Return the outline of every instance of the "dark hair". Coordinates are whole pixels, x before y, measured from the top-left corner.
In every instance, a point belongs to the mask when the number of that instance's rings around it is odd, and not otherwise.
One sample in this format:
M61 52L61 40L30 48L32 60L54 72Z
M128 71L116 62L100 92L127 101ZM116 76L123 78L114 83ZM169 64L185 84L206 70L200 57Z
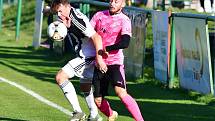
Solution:
M61 3L63 5L70 4L69 0L52 0L51 7L51 11L54 13L56 13L56 11Z

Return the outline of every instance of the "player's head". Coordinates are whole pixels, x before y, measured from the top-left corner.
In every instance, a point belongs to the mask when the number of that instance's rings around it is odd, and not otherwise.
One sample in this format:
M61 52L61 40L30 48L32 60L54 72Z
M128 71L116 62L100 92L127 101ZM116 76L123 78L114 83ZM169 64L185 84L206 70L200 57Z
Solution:
M69 16L70 12L71 6L69 2L69 0L53 0L51 6L51 11L56 14L57 14L58 17L62 20L67 20Z
M126 3L125 4L125 0L110 0L109 3L109 9L111 14L113 14L120 13L123 7L125 7Z

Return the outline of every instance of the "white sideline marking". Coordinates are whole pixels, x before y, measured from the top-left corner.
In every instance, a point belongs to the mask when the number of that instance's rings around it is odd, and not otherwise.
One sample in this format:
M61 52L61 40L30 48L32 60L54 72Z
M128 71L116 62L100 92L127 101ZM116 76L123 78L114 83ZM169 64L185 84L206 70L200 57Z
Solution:
M2 81L7 83L20 89L25 92L34 97L40 101L52 107L57 109L66 114L70 116L73 115L71 114L73 113L68 110L58 105L57 104L50 101L36 93L29 89L25 88L25 87L14 82L8 80L1 77L0 78L0 82Z

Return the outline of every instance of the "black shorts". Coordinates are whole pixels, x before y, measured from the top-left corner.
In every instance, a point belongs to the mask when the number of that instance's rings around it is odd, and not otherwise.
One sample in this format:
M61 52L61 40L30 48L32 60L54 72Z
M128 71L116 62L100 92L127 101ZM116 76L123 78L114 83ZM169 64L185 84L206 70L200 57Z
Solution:
M94 94L95 97L103 97L108 95L109 82L114 88L114 86L118 86L124 88L126 88L125 76L124 65L108 65L107 68L108 66L108 71L106 73L102 73L99 69L95 68L93 78Z

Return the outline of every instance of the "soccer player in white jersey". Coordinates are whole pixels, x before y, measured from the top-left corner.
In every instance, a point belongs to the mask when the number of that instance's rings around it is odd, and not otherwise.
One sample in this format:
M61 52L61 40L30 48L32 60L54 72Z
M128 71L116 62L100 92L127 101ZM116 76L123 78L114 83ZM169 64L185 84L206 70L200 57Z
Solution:
M124 63L123 65L124 58L122 50L128 47L131 35L131 22L129 18L122 12L122 9L125 5L125 0L110 0L109 5L109 10L101 11L97 12L90 21L94 28L97 32L102 38L103 49L98 52L102 55L104 60L107 65L108 69L106 73L104 73L100 70L96 68L94 72L94 77L93 79L95 91L94 94L96 103L101 112L102 112L108 117L109 121L114 121L117 117L117 112L112 110L108 102L104 97L107 95L109 82L113 86L115 91L117 95L136 121L144 121L143 117L137 104L135 100L127 93L126 89L126 85L124 69Z
M80 81L81 89L85 95L86 101L90 110L90 115L88 121L101 121L102 119L98 114L97 106L95 104L93 94L91 87L91 81L93 76L94 66L94 60L95 60L99 69L103 71L107 71L107 67L103 60L101 55L98 54L98 50L102 49L102 41L100 36L99 36L91 25L88 18L83 14L79 11L78 11L70 5L69 0L53 0L51 6L52 12L57 14L58 18L67 26L68 30L68 36L73 38L72 43L76 53L77 57L68 62L56 75L56 80L58 84L64 93L65 96L73 107L74 111L71 121L85 120L85 115L82 111L78 101L75 89L73 85L68 79L75 76L80 77Z

